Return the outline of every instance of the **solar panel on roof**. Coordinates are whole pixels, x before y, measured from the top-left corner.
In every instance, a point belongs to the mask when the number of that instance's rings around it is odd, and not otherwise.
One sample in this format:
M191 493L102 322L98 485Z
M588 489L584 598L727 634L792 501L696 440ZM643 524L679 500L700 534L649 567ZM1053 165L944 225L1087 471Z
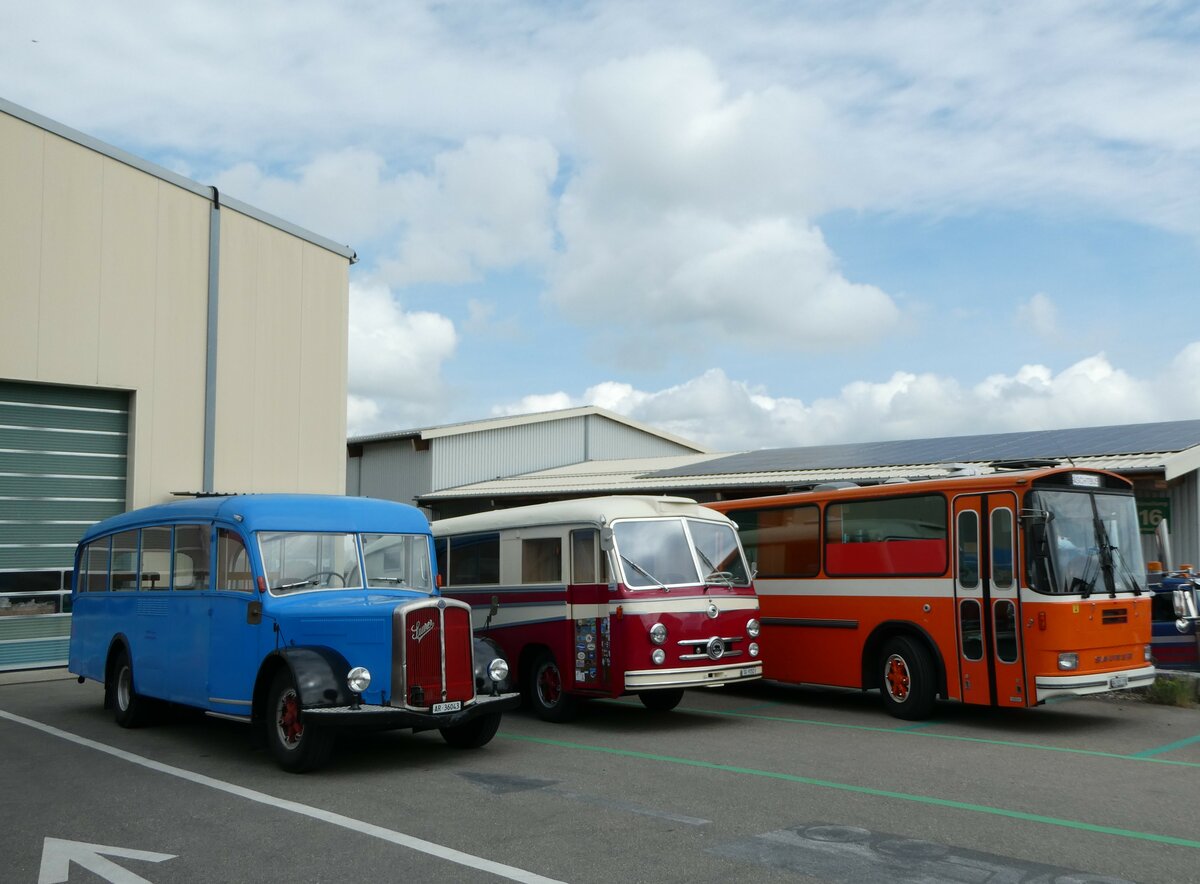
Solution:
M1035 460L1180 451L1200 445L1200 419L1157 423L935 438L757 450L711 459L701 463L649 473L654 478L696 476L738 473L895 466L917 464Z

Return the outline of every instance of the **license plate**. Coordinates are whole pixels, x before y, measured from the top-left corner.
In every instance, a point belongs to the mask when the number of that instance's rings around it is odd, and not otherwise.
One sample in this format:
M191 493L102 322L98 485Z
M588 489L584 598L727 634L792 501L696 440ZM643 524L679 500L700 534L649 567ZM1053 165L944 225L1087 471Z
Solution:
M741 677L753 676L758 674L758 668L743 668L740 673Z
M1115 689L1123 688L1127 686L1128 682L1128 676L1120 675L1109 678L1109 687Z
M455 701L451 702L437 703L432 706L432 713L437 714L461 711L462 704L461 701Z

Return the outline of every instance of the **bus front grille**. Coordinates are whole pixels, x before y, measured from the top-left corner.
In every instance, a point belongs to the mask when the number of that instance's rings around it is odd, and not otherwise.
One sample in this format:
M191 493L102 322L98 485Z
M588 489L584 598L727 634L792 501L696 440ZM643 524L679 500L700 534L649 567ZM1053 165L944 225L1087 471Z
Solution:
M426 710L436 704L456 701L467 702L474 698L474 686L470 608L463 604L442 599L432 599L396 608L393 616L393 704Z

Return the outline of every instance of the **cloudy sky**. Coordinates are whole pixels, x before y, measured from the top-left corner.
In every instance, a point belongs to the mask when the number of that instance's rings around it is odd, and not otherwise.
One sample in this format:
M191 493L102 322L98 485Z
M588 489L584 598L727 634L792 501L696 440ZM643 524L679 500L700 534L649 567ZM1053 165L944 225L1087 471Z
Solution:
M355 248L361 261L351 269L348 428L358 434L594 403L722 450L1200 418L1200 6L1195 2L748 2L276 2L39 2L0 6L0 96Z

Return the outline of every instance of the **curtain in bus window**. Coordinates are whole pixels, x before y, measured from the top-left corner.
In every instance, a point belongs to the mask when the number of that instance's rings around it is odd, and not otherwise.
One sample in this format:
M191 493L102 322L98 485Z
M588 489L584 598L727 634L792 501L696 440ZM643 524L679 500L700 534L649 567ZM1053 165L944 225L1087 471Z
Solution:
M876 575L931 575L944 573L947 565L947 510L944 498L939 495L928 495L844 502L829 505L826 510L826 572L831 575L855 576Z
M522 584L545 583L556 583L562 580L562 544L560 538L537 538L522 540Z
M769 577L814 577L819 571L820 557L818 508L814 504L795 507L775 508L763 510L735 510L728 514L739 526L739 534L747 557L760 576Z
M172 532L171 527L149 527L141 530L141 563L139 569L140 589L144 591L165 590L170 588Z
M173 583L173 590L186 590L207 589L209 582L210 556L210 530L208 526L196 525L178 525L175 530L175 545Z

